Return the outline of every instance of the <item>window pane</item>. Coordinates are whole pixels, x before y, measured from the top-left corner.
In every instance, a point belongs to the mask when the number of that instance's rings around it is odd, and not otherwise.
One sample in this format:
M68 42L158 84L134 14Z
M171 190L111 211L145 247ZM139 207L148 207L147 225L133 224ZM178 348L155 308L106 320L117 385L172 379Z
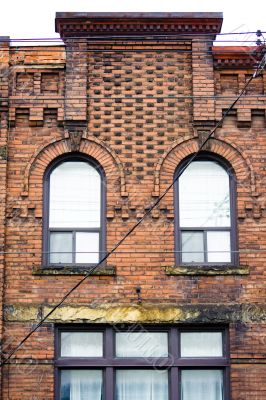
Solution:
M222 370L183 370L181 373L181 400L223 400L223 374Z
M222 332L181 332L181 357L222 357L223 355L222 336Z
M61 381L60 400L102 400L103 396L102 383L102 370L61 370Z
M207 240L208 258L208 262L231 262L231 253L230 236L230 232L210 231L208 232L207 233Z
M116 334L116 356L119 357L168 357L168 336L166 332L124 332Z
M76 263L97 263L99 260L99 233L95 232L77 232L76 235Z
M196 232L189 231L185 232L182 232L182 261L183 263L194 262L200 263L204 262L204 237L203 232Z
M100 175L94 167L85 162L79 162L69 161L61 164L53 170L50 176L50 203L49 226L54 227L69 228L73 227L78 228L82 227L87 228L100 226L101 179Z
M209 161L193 161L184 172L179 179L179 189L180 227L230 227L230 203L229 180L229 176L225 170L215 162Z
M103 334L100 332L61 332L61 357L103 357Z
M150 370L144 369L136 370L130 369L132 370L118 370L116 373L116 393L115 400L168 400L168 375L167 371Z
M50 235L50 263L54 264L65 263L72 263L72 233L70 232L51 232ZM63 253L64 251L68 253Z

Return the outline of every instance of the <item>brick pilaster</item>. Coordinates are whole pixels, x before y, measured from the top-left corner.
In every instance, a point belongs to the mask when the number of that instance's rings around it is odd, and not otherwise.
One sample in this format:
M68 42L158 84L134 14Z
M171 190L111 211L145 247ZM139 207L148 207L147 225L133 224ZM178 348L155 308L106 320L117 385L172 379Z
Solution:
M2 355L3 320L3 299L4 277L5 258L3 252L5 248L5 220L6 198L6 193L7 153L7 141L8 119L8 95L9 73L9 37L0 37L0 354ZM2 379L1 369L0 371L0 383ZM2 393L1 388L0 389L0 398Z
M66 47L66 75L65 98L65 121L87 121L87 77L88 73L87 64L87 43L85 39L76 39L68 39L65 41Z
M205 42L203 38L199 39L192 39L192 60L193 82L193 96L197 96L194 99L193 106L194 124L205 125L211 125L215 119L214 110L214 99L210 96L214 96L214 80L213 59L211 51L212 47L212 42L208 37Z

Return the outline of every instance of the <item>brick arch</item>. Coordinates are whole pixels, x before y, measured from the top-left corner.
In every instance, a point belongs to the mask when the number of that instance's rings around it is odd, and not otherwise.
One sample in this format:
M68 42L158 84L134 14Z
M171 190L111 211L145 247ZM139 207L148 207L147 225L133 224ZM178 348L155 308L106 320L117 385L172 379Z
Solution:
M237 148L223 140L212 138L209 142L209 148L207 150L222 157L228 161L234 170L239 188L241 187L241 193L247 195L256 196L256 186L255 175L250 161L244 152L241 153ZM163 193L169 184L173 179L175 171L180 162L188 156L194 153L198 150L199 146L198 140L189 138L186 140L180 140L172 144L172 145L164 154L159 161L156 167L154 179L154 195L158 196Z
M48 165L56 158L61 155L71 153L71 150L69 140L64 138L65 139L55 140L38 148L31 158L26 167L24 175L23 184L22 197L30 196L34 193L32 197L36 198L36 193L42 194L43 176ZM127 197L125 174L123 165L116 154L106 145L102 143L96 138L82 138L80 145L79 152L97 160L104 170L108 184L108 187L112 189L107 192L119 193L120 190L120 196ZM119 183L119 191L117 186Z

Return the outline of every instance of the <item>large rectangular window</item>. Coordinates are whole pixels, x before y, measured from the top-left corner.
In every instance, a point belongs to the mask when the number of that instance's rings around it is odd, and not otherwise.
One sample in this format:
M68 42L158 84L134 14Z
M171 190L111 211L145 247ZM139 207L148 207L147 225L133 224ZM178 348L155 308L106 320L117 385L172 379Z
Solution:
M136 325L120 326L94 326L77 327L69 326L57 328L56 365L56 400L227 400L229 391L227 378L229 363L227 350L228 346L228 334L226 329L209 327L199 329L174 326L148 327Z

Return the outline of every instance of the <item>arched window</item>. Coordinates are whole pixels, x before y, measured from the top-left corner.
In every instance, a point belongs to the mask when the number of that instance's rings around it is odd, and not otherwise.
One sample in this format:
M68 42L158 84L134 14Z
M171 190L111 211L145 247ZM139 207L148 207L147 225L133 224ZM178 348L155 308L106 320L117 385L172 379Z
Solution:
M184 264L235 264L237 261L236 250L236 228L235 205L235 177L230 166L225 161L221 160L210 154L199 157L188 166L177 181L176 190L176 245L178 262ZM183 169L188 159L178 168L177 173Z
M104 250L104 216L105 212L103 171L96 162L79 155L72 157L64 157L59 159L50 166L46 172L44 183L44 257L46 265L92 265L100 261L100 255Z

